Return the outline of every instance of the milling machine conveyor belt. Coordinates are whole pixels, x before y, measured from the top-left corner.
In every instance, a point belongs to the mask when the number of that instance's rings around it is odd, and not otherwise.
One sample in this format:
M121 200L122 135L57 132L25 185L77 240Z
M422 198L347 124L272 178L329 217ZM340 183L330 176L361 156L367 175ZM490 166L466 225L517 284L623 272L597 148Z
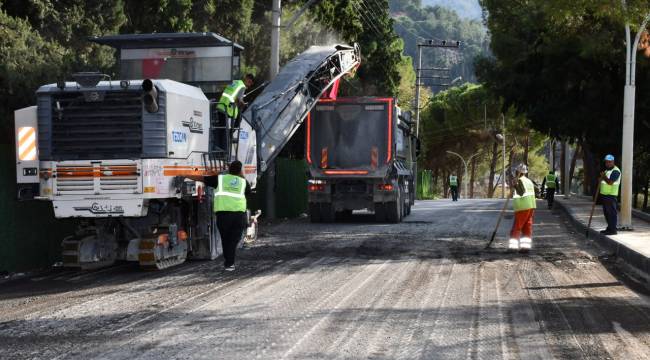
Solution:
M256 129L260 170L265 171L267 165L274 159L298 128L312 108L322 96L325 91L344 75L355 70L360 65L360 55L358 46L338 45L313 46L287 63L278 74L241 116Z

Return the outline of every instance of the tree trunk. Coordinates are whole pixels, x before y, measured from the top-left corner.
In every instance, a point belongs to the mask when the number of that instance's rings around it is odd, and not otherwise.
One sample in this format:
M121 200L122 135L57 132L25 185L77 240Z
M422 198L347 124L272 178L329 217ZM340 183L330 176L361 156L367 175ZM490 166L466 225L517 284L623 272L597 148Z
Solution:
M576 163L578 155L580 152L581 148L581 144L579 142L577 145L571 161L570 169L568 177L568 179L562 179L562 181L569 181L569 188L570 190L572 180L574 175Z
M496 170L496 166L498 158L498 143L494 141L492 148L492 158L490 166L489 178L488 191L488 198L492 198L494 194L494 178Z
M566 141L562 141L562 157L560 160L560 180L562 180L562 184L561 185L563 184L567 177L566 170L566 153L568 150L566 145ZM560 189L556 190L561 193L564 194L564 187L560 185Z
M471 169L470 177L469 192L469 198L474 198L474 187L475 175L475 171L477 159L477 157L472 158Z
M435 190L439 189L438 185L439 175L438 177L439 172L439 168L440 167L436 166L434 172L433 170L432 178L432 182L431 186L433 187L432 192Z
M645 190L643 193L643 211L649 210L648 209L648 189L650 186L650 178L647 178L645 182Z
M556 144L554 140L552 140L551 145L552 163L552 168L555 172L556 166Z
M524 147L523 162L528 166L529 155L530 137L530 129L527 129L524 141Z
M584 176L584 184L583 186L584 194L587 195L593 196L595 192L596 187L598 178L598 163L591 152L588 144L583 142L583 152Z
M442 185L443 187L442 193L445 194L445 200L449 195L449 173L446 172L448 171L443 171Z

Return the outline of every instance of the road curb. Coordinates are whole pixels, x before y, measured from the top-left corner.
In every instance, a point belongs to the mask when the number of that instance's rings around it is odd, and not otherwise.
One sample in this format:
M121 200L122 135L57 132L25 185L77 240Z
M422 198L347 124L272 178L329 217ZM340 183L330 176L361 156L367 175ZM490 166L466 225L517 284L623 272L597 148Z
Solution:
M650 290L650 258L622 244L610 237L603 234L592 228L589 231L589 239L594 241L600 246L607 250L611 254L616 257L619 262L625 270L639 280L643 286ZM571 209L564 204L566 200L556 198L555 204L558 204L560 209L567 215L573 226L583 233L587 231L587 226L578 220Z

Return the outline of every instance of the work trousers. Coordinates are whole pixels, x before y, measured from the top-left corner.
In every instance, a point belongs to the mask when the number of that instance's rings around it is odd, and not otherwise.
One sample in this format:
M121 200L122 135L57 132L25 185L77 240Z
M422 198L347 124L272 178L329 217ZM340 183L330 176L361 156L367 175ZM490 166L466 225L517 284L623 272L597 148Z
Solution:
M550 208L552 207L554 202L555 188L547 188L546 191L546 199L548 204L548 208Z
M458 201L458 187L456 186L450 186L450 190L452 198L452 201Z
M246 212L217 212L217 227L219 231L222 243L224 254L224 266L228 267L235 264L235 259L237 246L243 235L244 230L247 228L246 216Z
M520 239L521 236L531 238L532 240L532 234L533 218L535 209L530 209L526 210L518 211L514 213L514 219L510 235L510 238L516 239Z
M615 232L617 231L617 197L609 195L600 195L602 203L603 211L608 225L607 230Z

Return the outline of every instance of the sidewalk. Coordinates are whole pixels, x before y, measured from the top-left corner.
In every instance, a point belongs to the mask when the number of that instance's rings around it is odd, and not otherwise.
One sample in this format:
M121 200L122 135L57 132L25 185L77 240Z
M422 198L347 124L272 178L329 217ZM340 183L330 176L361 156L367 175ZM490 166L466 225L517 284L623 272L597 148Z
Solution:
M635 273L646 281L646 285L650 287L650 215L637 213L633 216L632 225L634 231L619 231L617 235L607 236L598 233L607 226L601 206L597 204L594 214L588 239L594 240L614 255ZM568 200L561 196L556 196L555 201L556 205L567 213L574 225L584 233L588 224L592 203L588 198L573 196Z

